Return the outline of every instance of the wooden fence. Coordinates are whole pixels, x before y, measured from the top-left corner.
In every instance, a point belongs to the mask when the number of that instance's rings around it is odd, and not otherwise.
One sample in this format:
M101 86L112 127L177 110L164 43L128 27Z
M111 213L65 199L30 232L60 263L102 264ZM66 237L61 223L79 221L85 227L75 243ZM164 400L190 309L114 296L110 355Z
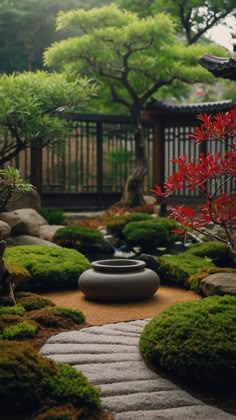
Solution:
M121 116L91 115L81 114L63 114L70 124L70 130L68 127L68 136L63 145L56 144L42 150L36 147L32 148L21 153L11 164L21 169L22 177L33 183L41 194L43 206L51 208L76 209L99 209L107 207L119 199L126 179L134 164L135 146L129 117ZM195 107L189 108L180 107L177 112L176 107L166 109L166 107L157 106L146 111L143 120L145 136L145 143L148 166L148 173L145 179L144 191L147 195L155 183L162 185L168 174L172 174L176 167L170 162L171 158L184 154L190 157L198 157L200 151L207 152L206 144L197 147L189 137L193 127L197 125L196 115L200 109ZM187 188L169 199L174 203L199 202L199 194L195 191L188 192ZM222 146L218 144L208 143L210 152L222 151ZM221 109L232 107L232 103L226 103ZM212 113L212 107L206 107L203 111ZM230 189L236 187L231 184Z

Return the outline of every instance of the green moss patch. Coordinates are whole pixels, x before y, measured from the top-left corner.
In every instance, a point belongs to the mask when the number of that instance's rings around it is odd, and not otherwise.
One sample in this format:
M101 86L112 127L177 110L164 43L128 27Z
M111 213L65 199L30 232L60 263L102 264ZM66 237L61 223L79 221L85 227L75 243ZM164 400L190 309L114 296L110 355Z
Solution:
M22 321L8 327L3 328L1 335L3 339L12 340L23 338L30 338L35 337L38 328L37 325L31 323L27 321Z
M180 285L185 286L190 276L203 269L204 268L214 267L214 265L210 259L198 257L193 255L188 255L184 253L177 255L165 255L159 258L160 266L158 270L158 274L162 283L172 283Z
M23 316L25 314L25 310L23 306L19 304L18 304L14 306L0 306L0 316L3 315L14 315Z
M33 413L48 404L50 406L71 403L77 408L84 407L98 407L100 404L100 390L91 385L84 375L68 365L60 364L58 365L48 358L42 356L28 344L14 341L0 341L0 397L1 413L6 413L9 415L17 411L27 413ZM14 395L14 404L12 404L12 399Z
M44 307L51 306L55 306L55 305L51 300L39 295L28 292L18 292L15 297L17 302L17 303L24 307L25 311L30 311L40 309Z
M54 290L78 287L78 278L81 273L90 267L90 263L87 258L76 250L57 247L52 247L36 245L23 245L9 248L5 250L4 260L6 263L10 263L14 262L26 268L30 272L31 278L30 282L23 286L23 290L37 291L48 290Z
M43 327L67 328L70 324L72 328L75 324L81 324L86 320L82 312L78 310L67 308L55 306L53 307L46 307L39 310L33 311L27 314L27 318L35 321Z
M139 346L141 352L146 361L163 370L179 377L192 384L197 383L216 386L234 386L236 377L236 349L235 345L236 333L236 297L228 296L222 297L209 297L204 299L188 302L175 304L153 318L145 328L141 336Z
M200 244L195 244L190 247L186 252L186 254L191 255L193 255L201 257L207 257L211 259L217 267L235 267L235 264L231 255L230 254L229 250L225 243L214 241L208 241Z

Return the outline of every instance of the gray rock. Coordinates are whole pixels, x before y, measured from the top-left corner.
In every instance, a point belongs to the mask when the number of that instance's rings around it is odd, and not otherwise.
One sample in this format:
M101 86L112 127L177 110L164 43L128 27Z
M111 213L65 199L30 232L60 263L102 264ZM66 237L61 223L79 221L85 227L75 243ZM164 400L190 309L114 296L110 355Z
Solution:
M36 190L32 189L31 191L24 192L17 200L11 201L8 202L4 209L4 212L9 211L26 208L31 208L35 210L39 210L41 207L41 201L40 196Z
M216 273L211 275L210 275L203 279L200 284L200 287L205 296L221 295L236 295L236 273Z
M101 335L95 334L81 334L77 331L73 331L69 333L63 332L49 338L47 342L51 344L52 343L82 343L87 344L85 343L104 344L123 344L128 346L131 345L138 345L138 338L134 337L109 336L104 334L99 334Z
M93 354L112 353L120 353L125 352L136 353L136 346L117 345L117 344L112 345L108 344L75 344L67 343L69 344L61 343L56 344L46 344L42 347L41 351L43 355L49 355L53 357L54 354L66 354L83 353L87 354L89 353Z
M12 230L12 235L24 235L39 236L39 227L42 225L46 225L47 221L35 210L30 208L15 210L11 212L5 212L0 214L0 219L4 221L9 224Z
M130 353L124 352L126 353L117 353L107 354L109 353L101 354L83 354L79 353L71 354L54 354L53 359L58 362L67 363L71 365L77 365L90 364L115 362L126 361L130 360L131 361L141 361L143 357L137 353Z
M11 228L9 224L1 220L0 221L0 239L3 240L9 237L11 233Z
M17 236L12 236L8 238L7 239L6 241L8 245L14 246L21 245L37 245L50 246L54 246L58 247L59 246L53 243L39 238L34 236L26 235L19 235Z
M48 241L52 241L54 236L57 231L58 230L64 227L65 226L59 225L50 225L46 224L39 227L39 236L40 238Z

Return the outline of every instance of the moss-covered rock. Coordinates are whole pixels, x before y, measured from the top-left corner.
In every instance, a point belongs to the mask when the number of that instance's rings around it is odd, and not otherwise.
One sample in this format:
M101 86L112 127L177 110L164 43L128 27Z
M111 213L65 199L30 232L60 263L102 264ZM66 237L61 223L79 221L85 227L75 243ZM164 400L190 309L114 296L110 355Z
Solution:
M33 311L27 314L27 318L35 321L39 324L44 327L52 327L63 328L68 326L68 321L71 321L71 327L75 324L81 324L86 320L82 312L78 310L67 308L55 306L53 307L46 307L39 310Z
M9 325L14 325L22 321L22 316L16 315L0 315L0 337L1 335L1 331L5 328L11 326Z
M207 241L207 242L195 244L190 247L186 252L186 254L191 255L193 255L201 257L207 257L211 259L217 267L230 267L235 268L236 266L231 254L230 256L230 254L229 250L225 243L216 241Z
M98 230L83 226L67 226L60 229L54 234L53 241L57 244L66 248L70 248L75 249L80 252L90 255L96 253L101 253L113 254L113 249L110 245L104 238L103 234Z
M229 386L234 386L236 377L236 350L235 346L236 328L236 297L228 296L222 297L212 297L199 300L175 304L153 318L145 328L141 336L139 346L141 352L146 361L151 364L184 380L193 384L198 382L202 385L220 386L224 387Z
M14 306L0 306L0 316L3 315L14 315L23 316L25 314L25 310L23 306L19 304L18 304Z
M236 268L230 268L212 267L208 268L206 267L205 269L201 270L190 276L187 280L187 284L190 289L199 294L202 295L202 292L200 286L201 280L208 276L212 274L221 273L236 273Z
M158 274L160 278L162 284L167 282L167 284L172 283L184 286L187 284L189 277L204 268L214 267L214 265L210 259L198 257L193 255L188 255L184 253L177 255L164 255L159 259L160 265L158 270Z
M154 219L144 221L130 222L125 226L123 232L127 242L129 246L134 247L139 247L145 251L150 251L154 250L158 247L170 247L177 240L178 236L171 231L177 229L178 225L174 220L162 217L159 217Z
M106 220L106 224L107 232L112 235L120 239L124 239L124 235L123 232L124 228L127 224L131 222L138 221L153 220L152 216L146 213L129 213L125 214L111 217Z
M14 262L24 267L30 272L31 280L25 285L23 289L32 291L53 290L70 288L74 288L78 287L78 278L81 273L90 267L90 263L87 258L76 250L57 247L51 247L36 245L24 245L7 248L5 252L4 260L8 264Z
M72 366L61 364L57 364L48 358L42 356L28 344L18 342L0 341L0 395L1 415L6 411L9 417L10 413L30 412L34 412L47 404L51 406L69 403L73 404L76 408L85 407L98 407L100 404L100 390L91 385L82 373L78 372ZM12 403L14 397L14 405Z
M19 304L24 307L25 311L31 311L43 308L44 307L51 306L55 306L55 305L51 300L39 295L29 292L18 292L15 297L17 302L17 304Z

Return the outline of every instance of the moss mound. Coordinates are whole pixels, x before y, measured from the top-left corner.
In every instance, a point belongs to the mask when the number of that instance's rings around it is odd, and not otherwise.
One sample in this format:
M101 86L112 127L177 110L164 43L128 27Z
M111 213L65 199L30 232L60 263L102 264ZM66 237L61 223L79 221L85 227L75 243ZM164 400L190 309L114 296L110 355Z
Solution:
M95 229L84 226L68 226L58 230L55 234L53 238L53 242L57 244L66 248L70 248L75 249L80 252L88 254L97 253L113 253L113 249L104 238L102 233Z
M191 255L193 255L201 257L207 257L211 259L217 267L235 267L235 264L231 255L225 243L214 241L208 241L203 243L197 244L195 244L189 248L186 252L186 254Z
M152 216L146 213L129 213L125 214L111 217L107 219L106 224L107 232L120 239L124 239L124 235L123 232L124 228L127 224L131 222L138 221L153 220Z
M213 267L211 268L207 268L203 269L192 275L187 279L187 284L190 289L199 294L202 294L200 286L201 280L206 277L212 274L219 273L236 273L236 269L234 268L225 268L217 267Z
M179 377L190 383L201 383L202 386L215 384L214 385L219 387L234 386L236 378L236 350L235 346L236 328L236 297L229 296L219 297L215 296L199 300L176 304L170 307L157 316L155 316L145 328L141 336L139 346L141 352L146 361L163 370Z
M165 255L159 258L160 266L158 270L158 274L162 283L170 284L171 283L180 284L178 285L186 286L187 283L190 276L203 269L204 268L215 267L211 260L184 253L177 255Z
M75 250L57 247L52 247L36 245L23 245L21 246L17 246L6 249L4 260L7 264L14 262L24 267L30 272L31 278L30 282L22 286L23 290L38 291L53 290L78 287L78 278L81 273L90 267L90 263L86 257Z
M39 310L33 311L27 314L27 318L35 321L39 324L44 327L50 327L67 328L69 323L72 327L76 324L81 324L85 321L85 317L81 311L68 308L59 307L55 306L53 307L46 307Z
M61 364L57 364L51 360L42 356L28 344L18 342L0 341L0 396L1 412L7 412L8 415L17 410L21 412L32 412L48 404L49 406L69 403L73 404L76 408L85 407L98 407L100 404L100 391L89 383L83 374L77 371L72 366ZM12 399L14 395L14 404L12 404Z
M5 329L5 328L18 323L22 321L22 317L18 315L1 315L0 318L0 336L1 334L1 330Z
M172 231L178 227L177 223L173 220L162 217L158 217L158 218L150 220L133 222L128 223L125 227L123 231L125 237L130 247L139 247L145 251L149 251L153 250L158 247L169 247L177 240L178 236L174 233Z
M55 305L51 300L39 295L33 293L27 292L18 292L15 297L18 305L19 304L27 311L31 311L43 308L44 307L51 306L55 306Z
M14 325L11 325L7 327L3 328L2 333L1 331L0 336L4 339L8 340L12 340L24 338L30 338L35 337L35 336L37 332L38 326L34 323L23 320L24 321L18 322Z
M14 306L0 306L0 316L5 315L14 315L23 316L25 314L25 310L23 306L19 304L18 304Z

